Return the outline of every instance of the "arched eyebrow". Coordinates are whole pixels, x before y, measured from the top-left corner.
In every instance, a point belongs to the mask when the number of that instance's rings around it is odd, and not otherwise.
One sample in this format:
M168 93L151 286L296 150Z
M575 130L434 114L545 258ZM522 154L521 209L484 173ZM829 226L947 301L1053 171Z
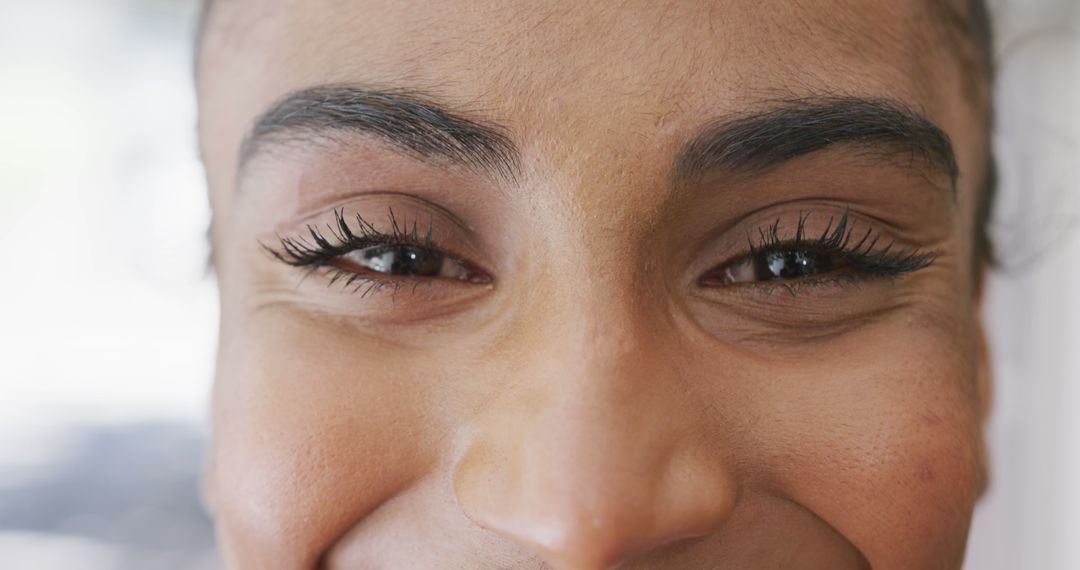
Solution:
M245 138L240 151L240 168L267 144L324 139L339 131L372 136L419 159L443 159L471 169L510 178L516 177L519 169L519 152L502 127L466 117L464 113L454 112L417 93L404 91L377 91L341 85L328 85L301 90L288 94L259 116Z
M725 116L706 124L679 152L673 170L677 183L698 180L713 172L759 174L793 159L837 145L852 146L876 156L891 157L906 155L914 159L908 165L948 176L951 188L958 173L953 148L944 132L925 117L900 102L888 99L853 97L808 97L767 103L764 110ZM474 170L512 180L520 173L521 154L503 126L471 118L416 92L368 90L350 86L330 85L296 91L284 97L256 119L241 148L241 166L267 144L332 137L336 130L372 136L421 160L444 160Z
M852 97L808 97L769 103L763 111L718 119L701 130L680 152L674 171L676 179L696 181L713 172L761 173L798 157L821 151L836 145L846 145L883 158L906 156L911 159L904 166L923 168L948 177L950 188L954 185L958 170L953 148L946 134L929 119L900 102L888 99Z

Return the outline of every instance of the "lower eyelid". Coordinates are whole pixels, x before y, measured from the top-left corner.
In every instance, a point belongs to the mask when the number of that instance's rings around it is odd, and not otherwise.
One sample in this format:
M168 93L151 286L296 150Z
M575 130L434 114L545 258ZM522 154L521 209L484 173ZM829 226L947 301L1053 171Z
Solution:
M839 287L844 288L853 287L858 288L862 284L880 278L876 276L870 275L869 276L846 270L842 270L804 278L785 280L769 280L734 283L721 288L746 290L759 292L768 295L777 292L795 295L807 289Z
M335 268L336 270L326 286L331 289L335 284L340 283L342 290L356 294L362 292L361 296L365 297L372 291L378 292L381 288L390 284L390 280L371 278L366 273L356 272L349 270Z

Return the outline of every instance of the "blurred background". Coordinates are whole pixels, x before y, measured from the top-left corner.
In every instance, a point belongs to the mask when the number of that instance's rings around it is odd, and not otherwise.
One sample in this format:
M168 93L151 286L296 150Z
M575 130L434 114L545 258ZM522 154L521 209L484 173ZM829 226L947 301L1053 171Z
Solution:
M8 261L0 278L0 568L13 570L216 569L212 529L197 500L197 480L207 432L206 405L212 376L217 310L205 236L209 214L196 148L192 55L198 7L196 0L1 0L0 5L0 250ZM994 144L1000 161L1002 188L992 228L1003 266L989 279L985 315L994 357L996 397L989 432L993 465L991 488L976 513L966 570L1080 570L1080 53L1078 0L991 0L996 17L999 115Z

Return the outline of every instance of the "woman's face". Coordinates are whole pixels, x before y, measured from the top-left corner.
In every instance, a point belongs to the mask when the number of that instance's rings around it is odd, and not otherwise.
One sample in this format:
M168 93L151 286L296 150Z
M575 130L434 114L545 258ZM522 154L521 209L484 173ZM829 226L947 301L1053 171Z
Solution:
M959 568L983 468L980 426L988 397L972 266L974 208L986 147L984 95L961 24L936 1L863 0L593 3L573 2L386 2L217 0L202 48L199 86L202 144L211 185L222 319L207 494L229 568L654 568Z

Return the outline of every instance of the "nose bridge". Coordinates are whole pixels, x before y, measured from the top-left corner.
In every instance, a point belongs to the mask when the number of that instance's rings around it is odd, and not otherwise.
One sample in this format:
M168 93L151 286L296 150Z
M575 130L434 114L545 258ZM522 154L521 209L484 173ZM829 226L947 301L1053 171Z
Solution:
M553 331L528 349L534 360L512 384L517 388L501 395L478 421L476 435L455 470L455 486L462 509L471 519L528 547L559 568L605 568L669 542L710 532L730 513L736 494L730 472L704 444L699 416L694 412L674 358L657 332L658 323L627 298L587 294L549 318L559 320Z

